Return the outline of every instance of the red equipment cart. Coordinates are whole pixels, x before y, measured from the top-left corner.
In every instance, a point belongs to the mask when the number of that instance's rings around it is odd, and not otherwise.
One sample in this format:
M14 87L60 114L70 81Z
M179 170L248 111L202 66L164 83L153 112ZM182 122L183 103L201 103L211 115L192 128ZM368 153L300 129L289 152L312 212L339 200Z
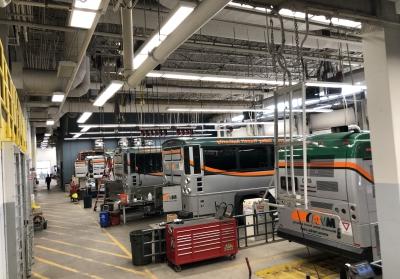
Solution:
M238 251L237 238L237 227L236 220L232 218L217 219L213 218L207 218L203 219L186 221L184 224L166 224L166 253L168 262L172 264L178 273L181 269L181 265L218 257L229 256L233 260Z

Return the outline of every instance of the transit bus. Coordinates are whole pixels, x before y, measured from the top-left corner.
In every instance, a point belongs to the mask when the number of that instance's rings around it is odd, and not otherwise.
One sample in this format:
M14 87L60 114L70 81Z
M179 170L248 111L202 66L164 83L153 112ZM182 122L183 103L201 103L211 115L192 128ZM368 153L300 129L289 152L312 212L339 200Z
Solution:
M236 214L242 214L242 202L246 199L263 197L266 187L272 183L274 172L274 146L272 138L260 137L246 137L244 138L180 138L167 140L162 145L163 172L168 185L180 185L182 192L182 211L192 212L194 216L208 215L215 213L215 205L223 202L234 205Z
M122 182L129 201L138 200L147 200L150 192L156 208L161 208L162 204L161 194L163 182L161 147L147 147L135 147L119 148L115 150L114 157L114 172L115 180L120 180Z
M308 209L304 203L303 154L302 141L298 141L298 146L294 145L294 190L292 186L289 163L290 160L284 146L279 151L279 186L277 198L279 215L278 236L319 248L325 248L329 251L334 251L354 257L364 259L379 259L379 243L375 193L369 132L351 131L349 132L333 133L311 136L307 138L307 143Z

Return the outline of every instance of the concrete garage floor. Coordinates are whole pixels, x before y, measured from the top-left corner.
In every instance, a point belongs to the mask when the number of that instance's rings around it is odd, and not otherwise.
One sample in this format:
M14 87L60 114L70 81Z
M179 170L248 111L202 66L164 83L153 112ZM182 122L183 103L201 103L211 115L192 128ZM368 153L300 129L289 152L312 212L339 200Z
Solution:
M165 263L153 264L142 267L133 266L131 262L129 232L133 230L145 228L148 224L160 222L160 218L143 219L129 222L127 224L105 229L100 228L97 222L99 214L90 209L83 209L82 200L80 204L71 203L65 193L53 189L49 194L46 190L39 190L37 196L37 202L39 202L48 221L48 230L35 232L33 278L159 278L249 278L245 258L249 259L253 272L252 278L256 278L255 272L275 265L299 260L307 256L307 251L304 246L286 241L281 241L269 244L257 246L240 250L235 260L231 261L227 259L218 259L183 267L182 271L177 273ZM319 253L312 249L312 255Z

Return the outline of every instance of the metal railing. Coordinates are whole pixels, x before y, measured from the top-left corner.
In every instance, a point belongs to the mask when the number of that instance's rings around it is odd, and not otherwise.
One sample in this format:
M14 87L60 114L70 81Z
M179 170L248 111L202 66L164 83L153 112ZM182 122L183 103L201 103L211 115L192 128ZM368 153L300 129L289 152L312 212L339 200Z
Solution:
M276 231L276 225L279 219L277 217L277 210L270 210L272 211L259 212L249 214L245 214L233 216L237 221L238 248L243 248L264 243L267 243L275 241Z
M24 153L27 149L26 130L26 123L16 89L11 78L10 70L9 70L4 53L4 48L0 40L0 141L13 141Z

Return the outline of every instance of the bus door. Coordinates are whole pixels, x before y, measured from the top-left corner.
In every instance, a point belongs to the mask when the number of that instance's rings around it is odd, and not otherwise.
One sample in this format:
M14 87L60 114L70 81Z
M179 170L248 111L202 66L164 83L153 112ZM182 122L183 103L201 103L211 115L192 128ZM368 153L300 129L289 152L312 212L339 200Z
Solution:
M191 188L191 191L195 190L195 192L203 192L203 161L202 150L199 145L194 145L192 146L186 146L183 148L184 160L184 170L186 177L190 178L190 181L187 186Z

